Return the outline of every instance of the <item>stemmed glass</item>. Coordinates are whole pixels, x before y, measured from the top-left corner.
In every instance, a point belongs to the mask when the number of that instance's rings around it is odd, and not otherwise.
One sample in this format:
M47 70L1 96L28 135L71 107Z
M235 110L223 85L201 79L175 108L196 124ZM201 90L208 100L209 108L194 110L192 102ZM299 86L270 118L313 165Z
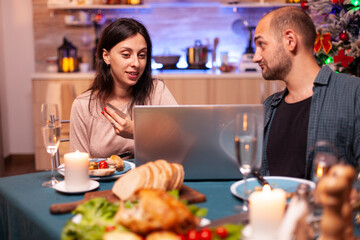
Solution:
M42 183L42 186L51 188L59 182L55 177L54 173L54 169L55 155L58 149L60 141L60 132L61 124L59 112L59 108L57 104L42 104L41 107L42 126L41 128L44 144L47 151L51 156L51 179L48 181Z
M258 134L256 114L252 113L242 113L236 115L235 132L234 143L235 141L235 155L240 171L244 178L244 193L245 199L244 204L240 207L244 211L248 211L248 195L247 178L252 170L260 168L261 162L261 158L258 154L257 148L258 138L257 140Z

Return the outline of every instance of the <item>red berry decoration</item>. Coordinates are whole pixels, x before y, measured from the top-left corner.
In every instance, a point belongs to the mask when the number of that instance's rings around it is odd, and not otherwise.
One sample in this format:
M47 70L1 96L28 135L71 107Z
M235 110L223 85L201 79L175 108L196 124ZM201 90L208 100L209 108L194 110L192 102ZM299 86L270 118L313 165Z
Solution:
M340 34L339 38L341 38L339 39L345 42L347 42L349 39L349 35L344 31Z
M301 3L301 8L305 10L309 9L308 8L308 4L307 6L308 1L304 1L302 2Z

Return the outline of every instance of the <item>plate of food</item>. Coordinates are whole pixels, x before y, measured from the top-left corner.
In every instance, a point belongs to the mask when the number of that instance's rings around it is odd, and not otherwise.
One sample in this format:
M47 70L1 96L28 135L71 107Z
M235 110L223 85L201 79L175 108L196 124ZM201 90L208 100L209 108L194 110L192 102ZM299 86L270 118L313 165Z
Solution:
M288 193L292 193L296 191L298 186L300 183L304 183L310 185L310 188L313 189L315 188L315 183L311 181L303 179L298 178L286 177L282 177L270 176L268 177L264 177L269 183L272 189L273 188L278 188L282 189ZM248 200L244 191L244 180L240 180L232 184L230 188L232 194L239 198L244 200ZM249 178L247 181L247 186L248 192L247 196L249 196L252 192L257 191L262 189L262 187L256 178Z
M90 179L95 180L106 180L115 179L120 177L125 173L134 168L135 168L135 164L131 162L124 160L122 160L119 156L115 155L110 156L112 157L106 158L90 158L89 161L89 173ZM64 176L65 176L65 164L61 164L58 168L58 173Z

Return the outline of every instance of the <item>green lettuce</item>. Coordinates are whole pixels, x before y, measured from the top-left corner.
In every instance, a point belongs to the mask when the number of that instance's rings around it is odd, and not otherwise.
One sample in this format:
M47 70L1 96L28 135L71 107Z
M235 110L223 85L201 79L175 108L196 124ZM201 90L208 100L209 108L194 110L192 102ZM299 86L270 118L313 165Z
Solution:
M125 228L118 224L114 222L114 216L118 209L118 204L109 202L104 198L94 198L80 205L72 212L75 216L67 222L61 234L61 240L73 240L77 239L86 240L102 239L102 237L108 227L115 227L116 230L126 230Z

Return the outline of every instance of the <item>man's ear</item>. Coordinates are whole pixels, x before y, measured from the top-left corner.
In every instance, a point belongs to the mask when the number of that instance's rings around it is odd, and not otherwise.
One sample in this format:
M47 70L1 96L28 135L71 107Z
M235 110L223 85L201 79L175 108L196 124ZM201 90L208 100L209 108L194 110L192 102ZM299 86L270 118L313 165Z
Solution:
M287 29L286 31L285 29L284 37L285 43L289 50L290 51L295 51L297 46L298 40L296 33L291 29Z

